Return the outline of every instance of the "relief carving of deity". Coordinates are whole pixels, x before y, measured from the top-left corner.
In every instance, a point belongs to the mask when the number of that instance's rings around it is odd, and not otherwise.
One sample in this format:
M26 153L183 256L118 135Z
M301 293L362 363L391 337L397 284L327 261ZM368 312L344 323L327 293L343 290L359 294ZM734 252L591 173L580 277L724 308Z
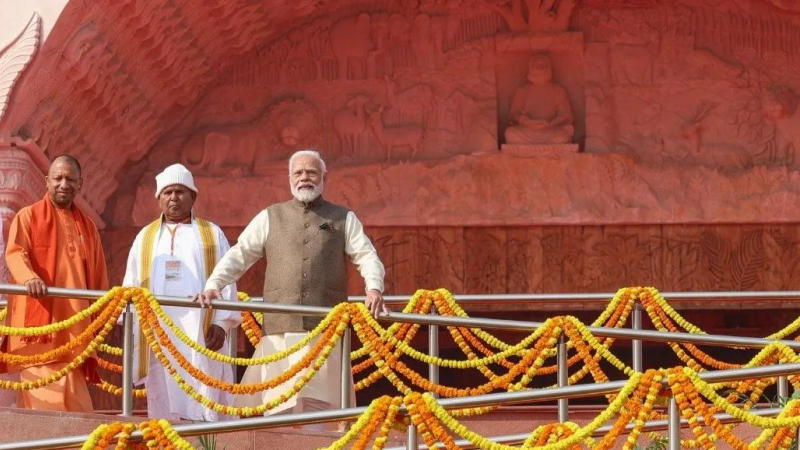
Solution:
M505 132L506 144L519 145L564 144L572 141L574 130L573 117L568 95L564 87L552 80L552 67L550 59L546 54L534 54L529 61L527 79L527 83L519 88L515 92L512 100L510 113L511 123Z

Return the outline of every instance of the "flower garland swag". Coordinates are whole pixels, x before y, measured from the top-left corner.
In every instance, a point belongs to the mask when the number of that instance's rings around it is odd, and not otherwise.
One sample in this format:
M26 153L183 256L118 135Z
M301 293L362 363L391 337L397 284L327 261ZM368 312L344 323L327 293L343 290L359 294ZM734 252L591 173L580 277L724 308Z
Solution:
M594 449L609 449L614 447L628 424L634 423L622 445L623 449L629 450L634 448L662 388L662 380L666 380L683 416L688 420L696 441L681 441L683 445L689 442L703 448L714 448L715 434L706 433L698 420L699 416L721 437L734 448L788 448L791 443L794 428L800 423L800 400L791 400L776 419L754 416L731 404L725 399L717 395L711 387L700 380L696 372L686 366L669 369L653 369L643 373L634 373L606 409L583 427L572 423L543 425L536 428L519 448L493 442L468 429L456 419L456 415L440 406L431 394L411 392L402 397L412 423L427 446L432 447L440 443L447 449L458 448L453 441L453 435L467 440L475 447L485 449L506 449L529 448L552 450L581 448L580 443ZM348 433L327 448L340 449L358 436L357 444L352 448L363 448L382 421L381 430L388 429L386 410L389 399L381 398L375 400ZM725 405L725 411L746 423L764 428L760 435L749 445L740 441L723 425L713 417L712 404ZM590 437L601 425L612 420L614 424L598 443ZM372 449L382 448L385 441L376 438Z
M570 318L565 321L562 318L561 324L564 328L565 332L568 333L571 342L574 342L579 354L583 354L584 359L587 352L582 341L585 341L589 343L590 347L597 349L599 355L601 355L624 372L630 371L629 369L617 359L605 348L595 340L593 340L593 336L574 318ZM507 382L509 378L506 374L505 378L506 383L496 383L492 385L496 388L507 388L505 389L513 388L518 389L526 385L530 382L529 375L527 381L524 377L521 381L513 385ZM356 316L361 319L356 319L355 322L372 320L370 316L363 310L363 306L359 305L353 305L358 313ZM535 368L533 371L525 370L520 370L518 367L514 376L520 375L518 374L525 372L529 374L535 373ZM399 381L395 383L396 386L400 386L399 389L402 393L404 385L407 388L396 376L392 377ZM159 336L159 341L164 341L169 342L169 340L162 335ZM603 380L602 375L595 375L596 380ZM173 348L169 353L176 353L172 355L176 357L178 353ZM475 366L474 361L469 361L470 365L474 367ZM137 307L137 311L148 308ZM581 334L581 339L577 338L577 334ZM540 346L538 350L542 350L544 346ZM373 327L377 326L377 322L374 322ZM552 348L552 342L547 346ZM148 320L147 323L153 324L153 322ZM537 361L540 368L541 366L541 362ZM226 386L227 388L236 389L230 386ZM385 367L382 371L386 373ZM364 337L364 335L362 334L358 336ZM404 370L401 366L400 371ZM455 362L459 364L464 362ZM365 343L369 341L365 339ZM514 379L513 375L510 379ZM540 340L539 344L541 344Z
M115 450L129 449L140 450L156 448L165 449L192 449L196 448L179 436L165 419L150 419L137 424L131 423L114 422L110 424L102 424L90 433L89 437L82 446L80 450L104 450L115 441ZM135 428L142 432L142 442L133 443L129 441L131 433Z
M577 319L568 317L562 319L561 323L571 342L573 342L579 354L588 355L587 345L592 348L603 358L624 373L630 376L633 371L601 345ZM748 380L733 386L738 390L725 398L728 403L740 398L742 394L750 393L744 407L749 408L759 397L765 386L773 381L762 381ZM786 362L797 360L796 355L789 349L784 346L781 351L780 344L772 344L766 348L747 365L775 362ZM630 417L642 423L654 415L652 411L652 405L655 400L658 389L653 386L645 396L647 407L638 411L631 407L626 408L630 413ZM381 333L376 333L370 338L365 336L365 331L359 323L370 321L369 316L363 318L359 317L354 319L354 325L360 338L366 343L380 345L380 340L376 337ZM402 392L408 392L409 388L403 383L395 373L387 373L387 378ZM406 369L389 359L388 362L381 361L380 367L385 374L391 367L403 373ZM426 382L413 383L424 389L432 390L437 388L424 384ZM462 362L446 362L442 360L440 364L446 366L456 365ZM766 358L777 353L783 355L779 360ZM593 377L599 381L605 381L602 373ZM585 360L588 366L594 362L594 358ZM413 375L404 377L416 381ZM420 358L430 358L429 356L419 354ZM624 419L618 426L622 426L626 423ZM377 350L386 355L386 350ZM595 369L599 370L599 366L591 370L593 374ZM722 430L717 434L722 434L726 430ZM541 328L546 329L549 324ZM687 441L690 445L693 441Z
M635 302L641 303L657 329L664 331L686 331L692 333L704 333L699 328L693 325L674 310L654 287L630 287L619 289L599 316L591 325L618 328L625 325ZM510 346L489 333L477 328L447 327L455 343L468 360L478 359L478 355L493 356L493 350L507 350ZM468 317L448 291L442 288L435 291L417 290L404 308L403 312L426 313L432 300L438 315ZM693 345L672 343L670 347L684 363L699 371L706 367L720 369L735 368L741 365L716 360ZM599 375L596 368L601 358L599 351L592 349L594 362L589 362L584 354L575 353L568 358L568 366L572 367L576 362L583 361L583 366L570 376L570 384L575 384L591 373L596 380ZM380 333L393 346L396 341L407 345L419 329L418 325L396 323ZM243 314L243 327L249 340L255 344L260 340L260 330L261 314ZM482 365L475 366L489 381L496 375L487 365L496 364L508 369L515 363L505 358L519 355L508 354L503 358L496 358ZM368 357L362 361L356 361L367 354L367 349L363 347L352 353L353 373L357 374L374 366L372 359ZM374 368L358 384L357 389L363 389L383 377L380 370ZM781 330L767 338L782 338L800 329L800 317ZM540 367L538 374L547 374L556 372L556 364ZM614 342L613 338L597 338L598 342L608 349ZM405 354L400 347L393 350L397 358ZM249 296L239 292L240 301L249 301ZM571 350L574 344L568 341L568 346Z
M179 354L160 325L157 303L147 291L131 290L134 302L147 339L159 359L191 397L208 407L227 414L253 415L268 409L294 395L326 359L330 350L350 319L368 354L384 376L405 396L404 402L410 411L418 411L412 417L426 442L435 440L450 445L447 429L454 430L437 409L402 381L401 377L411 381L413 385L449 396L474 394L496 389L517 390L526 387L543 366L561 332L568 336L578 360L582 359L596 380L608 379L592 362L596 358L602 358L630 376L628 387L610 399L609 407L597 419L598 425L618 415L610 433L600 443L600 448L610 448L613 432L621 432L629 422L642 423L650 416L657 391L659 373L650 371L643 374L634 373L620 361L575 318L559 317L549 319L544 325L522 341L491 356L460 361L437 359L442 366L473 368L504 358L517 359L506 374L499 375L479 387L458 389L431 383L406 367L397 359L398 349L403 354L414 354L403 340L384 342L379 338L387 334L362 305L339 305L334 309L324 333L298 368L310 368L287 393L256 408L234 408L214 403L196 393L170 364L161 346L189 373L189 368L181 365ZM704 397L712 399L713 405L707 405L696 395L687 395L688 401L681 401L682 414L687 417L704 416L712 417L715 410L729 412L730 399L716 395L716 389L726 384L706 385L691 376L696 372L684 367L682 376L670 382L674 393L679 388L687 392L702 392ZM387 418L393 402L376 402L371 414L362 420L363 427L354 433L365 446L365 438L377 431L392 427ZM767 424L758 439L771 442L780 448L787 440L786 432L774 429L796 424L787 420L797 419L798 404L790 402L776 422ZM555 443L563 448L566 442L576 443L590 435L583 428L558 430L552 427L535 432L535 442L551 441L553 435L564 437ZM776 343L763 350L749 364L796 361L798 357L791 349ZM693 426L697 444L707 448L718 436L733 443L729 429L708 419L715 433L703 433ZM746 409L753 400L738 408L743 421L760 426L767 422L754 423ZM762 390L757 382L739 384L740 393ZM481 412L480 408L446 412L450 418ZM233 392L240 392L235 385L227 385ZM628 449L635 438L628 437ZM269 380L278 385L280 380ZM583 437L574 442L574 436ZM432 358L418 353L420 357Z
M500 350L508 350L511 346L479 328L447 327L457 345L470 361L478 358L473 348L485 356L493 357L494 353L489 347ZM451 293L444 289L434 291L418 290L410 300L402 312L424 313L429 309L428 304L432 298L438 315L447 316L468 317L456 302ZM632 308L636 293L630 289L620 289L600 316L593 322L592 326L621 327L626 322ZM394 346L399 341L398 347L395 351L395 356L399 357L403 353L416 359L424 358L418 352L410 353L404 351L419 326L415 324L411 334L404 335L410 324L399 325L395 323L386 330L381 329L380 333L390 346ZM504 356L484 360L476 366L470 366L478 369L489 380L496 376L487 366L491 364L498 364L508 369L514 364L507 357L519 356L523 350L518 348L519 352L504 353ZM357 390L365 388L382 377L380 370L376 369L355 385ZM590 367L584 366L571 376L570 382L574 383L581 380L589 371ZM372 363L371 358L353 366L353 373L357 374ZM540 368L536 373L543 374L556 373L556 364ZM365 355L367 348L363 347L350 355L353 360ZM607 348L615 341L610 338L598 338L600 342ZM582 355L575 354L567 360L569 366L580 360ZM549 350L548 356L555 355L555 349ZM594 356L595 361L599 361L600 357L596 352ZM437 364L429 359L428 363ZM568 346L573 347L571 341Z
M241 311L241 323L240 325L244 332L250 343L255 347L260 343L261 337L261 325L263 322L263 316L259 312ZM249 295L241 291L237 293L238 301L246 302L250 301Z
M385 340L391 337L391 342L398 341L408 345L415 336L420 328L420 325L415 323L399 323L395 322L381 333ZM423 290L417 290L403 310L402 313L424 313L428 311L433 303L433 298L431 291ZM375 360L367 354L367 347L363 346L358 350L351 352L351 361L354 362L360 358L365 357L363 361L352 365L351 371L354 376L358 374L365 369L375 365ZM383 377L380 370L376 369L364 377L355 389L359 390L370 385ZM395 357L400 357L403 351L398 347L394 351Z
M39 327L20 328L0 326L0 334L23 336L50 334L68 329L76 324L93 316L95 317L80 334L63 345L44 353L33 355L19 355L0 352L0 361L15 365L39 364L61 358L79 348L85 348L72 362L68 367L50 377L25 383L0 383L0 389L29 390L55 382L92 355L108 346L102 342L126 304L130 292L128 288L115 287L99 298L87 308L62 321ZM122 388L104 381L94 383L97 387L112 394L121 395ZM121 373L121 367L95 355L99 367L114 372ZM133 395L137 397L145 397L144 389L136 389Z
M296 394L317 372L325 362L350 320L350 307L346 304L339 304L316 329L321 331L323 323L326 327L324 333L304 356L287 371L276 377L261 383L247 384L230 384L204 374L186 361L174 346L159 324L160 317L153 310L158 303L148 291L144 289L134 292L133 299L143 332L151 349L158 360L171 375L181 389L191 398L212 410L232 416L248 416L259 415L277 406ZM220 404L200 394L188 383L162 350L163 345L168 353L174 358L181 369L203 383L214 388L238 394L249 394L276 387L289 380L296 375L300 376L288 390L276 398L254 407L236 407ZM275 359L273 354L260 360Z
M665 379L683 417L686 419L701 448L714 448L715 435L705 432L708 427L735 449L765 448L787 449L791 443L794 431L800 424L800 400L791 400L775 419L755 416L730 403L715 392L711 385L702 381L694 370L687 367L677 367L669 369L655 369L633 374L604 411L582 427L573 423L542 425L533 430L521 447L544 450L577 449L582 444L595 449L610 449L632 421L633 427L622 446L625 450L633 449L662 386L661 381ZM521 448L493 442L470 430L456 419L456 415L442 407L431 394L411 392L403 396L384 396L374 400L347 433L330 445L329 449L342 449L352 442L353 449L365 449L371 440L373 449L383 449L389 430L398 420L398 412L401 405L405 405L410 419L428 447L441 443L446 449L456 449L453 435L465 439L477 448L503 450ZM150 420L138 424L148 448L192 448L163 420ZM126 448L133 424L112 423L98 427L84 444L82 449L99 449L111 445L117 435L116 449ZM751 444L743 443L714 417L711 404L742 421L764 429ZM598 443L590 436L602 425L612 420L614 424ZM703 417L704 425L700 425L698 417Z
M392 344L403 347L404 353L409 354L410 347L404 347L403 343L390 337L390 342L385 342L381 339L380 326L362 304L354 305L359 310L359 314L353 316L352 323L357 336L368 350L376 365L386 379L405 395L411 392L411 388L398 377L398 373L414 385L426 391L433 392L445 397L450 397L481 394L491 392L496 389L506 389L520 375L526 384L544 362L544 350L554 347L560 330L555 321L550 320L519 344L519 348L527 348L523 357L506 373L478 386L470 388L458 388L431 382L426 378L404 364L394 353ZM445 367L466 368L473 368L488 362L515 352L518 348L511 348L498 354L494 357L468 361L456 361L425 355L413 351L424 360L433 361ZM529 348L528 344L535 341L534 345ZM362 385L358 381L356 385Z
M100 311L96 318L74 338L63 345L43 353L32 355L18 355L4 352L0 352L0 361L13 365L30 365L41 364L62 358L82 347L82 351L73 357L71 361L61 369L46 377L32 381L20 382L5 380L0 380L0 389L23 390L29 390L39 388L55 382L80 366L84 361L92 356L111 330L129 297L129 289L116 287L108 292L86 309L65 320L48 325L28 328L0 327L0 334L26 336L49 334L63 330L89 317L95 312Z

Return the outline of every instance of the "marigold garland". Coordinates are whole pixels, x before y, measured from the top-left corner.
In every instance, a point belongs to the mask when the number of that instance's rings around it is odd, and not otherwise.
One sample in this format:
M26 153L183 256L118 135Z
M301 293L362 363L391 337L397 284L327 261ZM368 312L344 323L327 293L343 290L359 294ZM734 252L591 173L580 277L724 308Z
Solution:
M152 311L142 307L137 307L137 314L139 314L139 322L143 325L142 329L154 353L165 368L171 367L170 363L164 364L166 358L163 353L160 346L164 346L179 366L194 378L208 386L236 394L250 394L275 387L288 380L300 371L307 368L313 360L322 353L329 354L346 326L346 308L337 308L331 316L331 323L336 323L336 327L328 327L321 337L303 358L279 376L265 382L249 384L234 384L209 376L190 363L181 352L177 350L159 324L158 320ZM144 299L135 297L134 301L138 304L144 302ZM177 372L171 372L172 376L177 379Z
M319 369L348 325L352 325L363 346L350 355L365 359L353 366L356 373L375 367L355 386L362 387L384 377L404 396L378 398L348 434L354 448L366 448L374 434L373 448L381 448L403 402L426 444L441 442L448 448L454 447L451 432L488 444L488 448L508 448L484 441L458 424L455 416L484 413L488 408L470 408L445 412L432 396L414 391L419 388L446 397L480 394L499 390L515 391L528 387L536 376L552 372L554 365L544 365L555 353L555 343L562 333L568 340L570 367L583 363L569 378L570 385L589 375L598 383L609 379L599 363L605 361L630 378L620 393L609 397L609 406L586 426L549 424L533 431L526 442L548 449L565 448L585 443L594 429L613 419L611 431L599 441L596 448L609 448L629 423L635 424L623 447L633 448L644 422L659 415L653 410L663 379L667 379L682 415L687 419L694 438L682 444L712 449L719 438L736 448L747 446L734 436L730 427L714 419L714 413L722 411L763 430L752 444L784 449L791 442L792 430L800 425L800 401L791 400L777 418L761 418L748 412L775 378L711 384L703 382L697 374L707 368L746 367L800 361L796 352L779 343L770 344L745 364L729 363L712 358L695 346L672 344L673 351L686 363L685 367L636 373L610 352L611 339L595 338L581 322L570 316L549 318L542 326L512 346L477 328L447 327L457 347L465 354L465 361L432 357L412 348L410 342L419 329L417 324L395 324L383 329L362 304L342 304L333 309L308 338L291 349L261 358L233 358L209 351L186 336L172 322L148 291L137 288L114 288L86 309L64 321L27 330L8 327L0 328L1 333L19 335L56 332L73 323L94 316L88 327L73 341L49 352L28 356L0 354L2 360L13 363L30 362L56 357L81 347L85 349L61 371L49 377L26 383L0 381L0 388L31 389L51 383L79 365L98 349L115 354L119 349L101 344L129 299L134 303L144 335L157 358L190 397L211 409L231 415L256 415L275 407L297 393ZM225 383L194 368L176 348L167 330L189 346L219 361L241 364L258 364L279 360L318 337L304 357L285 374L265 382L248 385ZM618 291L593 325L623 327L635 301L641 302L657 329L703 333L673 310L654 288L631 288ZM297 375L294 385L277 398L253 408L239 408L218 404L197 393L178 372L177 367L209 386L235 393L251 393L279 385ZM462 389L432 382L400 361L404 355L443 367L481 370L488 382ZM466 316L447 290L432 291L417 291L403 311L425 312L433 306L439 315ZM178 445L180 438L161 423L150 421L142 430L158 445ZM124 436L129 427L111 424L95 431L94 445L109 445L114 435ZM799 319L770 337L783 337L800 329ZM113 394L122 391L117 387L103 381L98 387ZM120 365L99 359L102 368L118 372ZM505 368L505 373L496 373L488 367L493 364ZM800 377L788 377L794 386L800 386Z
M91 356L110 331L125 302L126 294L126 289L114 289L107 294L111 301L96 319L72 341L63 346L41 354L28 356L0 353L3 360L16 364L40 364L51 360L55 357L63 355L76 346L86 342L87 337L95 336L88 343L82 352L74 357L66 366L49 376L32 381L20 382L5 380L0 380L0 388L15 390L29 390L43 387L60 379L68 373L81 365L85 360ZM98 333L97 327L101 327Z
M328 327L338 314L334 308L317 326L296 343L283 351L258 358L246 358L234 357L210 350L188 336L180 327L176 326L170 317L160 306L156 298L148 290L143 290L141 294L134 294L134 303L137 307L137 313L149 317L156 316L180 341L196 351L211 359L228 364L245 365L260 365L284 359L289 355L295 353L301 349ZM146 299L147 305L143 304ZM160 325L156 328L161 329Z
M0 335L7 335L27 337L45 335L65 330L84 320L88 319L105 307L111 302L119 299L120 294L125 292L128 288L114 287L105 294L92 303L87 308L80 311L66 319L42 326L28 327L12 327L4 325L0 325Z

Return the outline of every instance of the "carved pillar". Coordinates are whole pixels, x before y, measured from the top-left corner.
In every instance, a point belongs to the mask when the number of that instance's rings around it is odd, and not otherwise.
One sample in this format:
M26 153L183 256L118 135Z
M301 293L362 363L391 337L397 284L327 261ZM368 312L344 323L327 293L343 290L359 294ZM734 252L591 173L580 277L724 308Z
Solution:
M21 208L41 198L45 190L44 171L47 166L47 159L36 145L28 141L20 141L14 140L10 142L0 139L0 227L2 231L0 235L0 283L8 282L9 278L4 256L5 252L5 243L9 225L15 213ZM3 390L0 394L0 406L15 407L15 392ZM18 374L0 374L1 379L13 381L19 381ZM4 295L0 294L1 298L5 299Z
M9 145L0 141L0 223L2 223L2 240L0 240L0 255L4 255L5 243L9 225L14 215L19 209L40 199L45 190L44 175L44 168L48 166L46 159L40 150L30 143L19 146L14 143ZM8 282L7 269L5 265L5 257L0 257L0 282Z

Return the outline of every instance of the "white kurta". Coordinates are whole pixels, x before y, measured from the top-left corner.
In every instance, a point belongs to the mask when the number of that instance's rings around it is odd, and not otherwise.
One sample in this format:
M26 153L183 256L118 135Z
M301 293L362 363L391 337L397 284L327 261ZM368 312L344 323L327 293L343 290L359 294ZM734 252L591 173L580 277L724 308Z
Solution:
M342 345L340 339L332 350L326 361L315 375L298 393L276 407L265 412L265 416L284 411L303 412L303 410L293 410L302 399L311 399L324 403L322 409L337 409L340 402L341 392ZM289 370L291 366L301 360L319 338L317 337L304 347L286 358L267 364L248 367L240 383L247 384L263 382L274 378ZM288 332L263 336L252 357L263 357L286 350L306 336L306 333ZM291 389L295 382L304 374L305 370L301 370L298 374L277 387L249 395L234 395L234 404L241 407L248 406L253 407L273 401ZM351 389L349 394L351 407L355 405L355 392ZM350 386L352 387L352 375L348 374L350 378Z
M202 291L206 280L204 258L201 238L194 219L191 224L178 224L173 237L166 226L174 228L176 224L161 224L154 241L151 269L151 291L156 295L188 297ZM220 415L188 397L150 352L150 360L148 372L144 381L147 391L148 417L172 420L185 419L211 421L220 420ZM175 346L186 358L193 365L209 375L233 383L233 372L231 366L208 358L192 350L169 333ZM202 345L204 341L201 308L162 307L174 322L190 337ZM140 256L144 229L136 237L129 254L123 286L140 286ZM177 368L181 376L199 393L222 404L230 404L231 395L204 385L190 376L171 360L173 367ZM228 331L235 328L240 322L240 312L215 310L213 323ZM230 247L220 228L211 224L217 245L216 256L218 261ZM236 288L234 283L221 291L225 300L236 301ZM227 353L227 339L220 352ZM176 264L180 267L178 276L174 272ZM139 355L137 347L134 359Z

